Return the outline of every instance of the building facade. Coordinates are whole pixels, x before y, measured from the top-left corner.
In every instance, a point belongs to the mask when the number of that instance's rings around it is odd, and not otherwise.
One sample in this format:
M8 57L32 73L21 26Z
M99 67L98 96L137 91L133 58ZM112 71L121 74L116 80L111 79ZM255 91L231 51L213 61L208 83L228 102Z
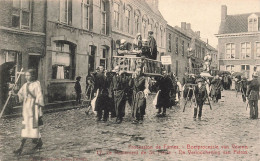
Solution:
M166 48L167 50L166 55L170 55L172 60L171 68L169 69L168 70L174 73L181 81L185 73L190 73L199 74L202 68L204 60L205 55L209 52L213 60L212 63L212 69L216 68L217 56L216 52L218 51L207 43L209 42L207 41L203 41L200 37L200 33L199 31L195 32L191 29L191 25L190 23L182 22L180 27L177 26L173 27L169 25L167 25L166 35Z
M46 5L45 1L39 1L17 0L14 1L6 0L0 2L0 43L0 64L2 72L1 73L1 90L5 85L7 83L14 83L17 79L19 71L23 68L24 72L28 69L36 69L38 74L38 78L43 85L44 83L43 79L45 74L42 74L44 70L45 44L45 40L46 36L45 32L46 30L45 26L46 22L45 18L45 9ZM25 81L23 76L18 82L17 86L20 88ZM0 104L6 101L2 99L2 95L6 94L1 92Z
M112 36L114 44L119 40L123 39L127 41L128 43L132 43L138 33L141 33L143 39L148 39L148 31L151 30L154 32L154 36L157 42L157 47L159 52L157 58L159 61L161 55L165 54L166 50L166 28L167 22L166 22L158 9L158 0L112 0L110 4L111 4L111 12L113 13L112 22ZM116 55L116 50L114 50L114 55Z
M260 72L260 12L254 13L250 13L235 15L227 15L227 6L222 6L221 11L221 23L219 28L219 32L216 36L218 39L219 66L220 70L224 70L232 72L243 72L246 77L251 79L254 71Z
M79 0L75 1L69 0L57 0L55 1L47 1L47 31L46 36L45 77L45 90L47 93L48 102L63 101L68 100L72 100L75 98L74 85L76 76L82 76L81 86L83 91L85 90L86 77L89 72L95 71L96 67L101 65L110 69L112 52L111 45L111 29L110 22L111 18L110 5L110 1L106 0Z

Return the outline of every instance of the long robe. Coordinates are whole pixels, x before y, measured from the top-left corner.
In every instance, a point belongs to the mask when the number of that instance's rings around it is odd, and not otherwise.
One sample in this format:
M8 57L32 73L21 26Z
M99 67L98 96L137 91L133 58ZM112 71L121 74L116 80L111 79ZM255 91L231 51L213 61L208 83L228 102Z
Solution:
M151 56L150 54L149 58L152 59L156 60L157 58L157 46L155 38L153 36L149 36L148 40L149 38L149 40L148 44L151 49Z
M138 117L143 117L145 115L146 103L146 98L144 96L144 92L143 92L146 88L148 91L148 82L144 76L139 76L131 80L131 82L129 83L133 88L133 96L132 113L132 117L139 119L141 119Z
M42 115L42 108L44 105L44 101L41 89L40 82L38 81L37 81L29 83L25 83L19 91L18 94L20 102L21 101L23 101L23 111L22 113L23 117L22 126L21 137L24 138L40 138L41 136L39 132L38 120Z
M171 80L169 76L165 76L167 77L162 77L157 80L157 84L159 85L159 90L161 90L158 96L158 100L156 108L164 107L169 108L171 105L170 98L170 94L171 90L173 87L172 81Z

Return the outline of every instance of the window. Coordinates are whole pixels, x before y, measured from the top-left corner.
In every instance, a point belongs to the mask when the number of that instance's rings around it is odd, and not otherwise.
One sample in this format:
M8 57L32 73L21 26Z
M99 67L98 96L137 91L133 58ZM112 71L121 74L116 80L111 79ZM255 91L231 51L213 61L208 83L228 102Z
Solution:
M255 48L256 58L259 59L260 59L260 42L256 42L256 50Z
M90 14L90 0L82 0L82 4L83 8L82 12L84 13L82 13L83 17L83 29L85 29L89 30L89 22L90 18L89 20L90 16L89 18Z
M71 45L59 42L57 42L56 45L56 51L53 51L52 54L52 78L55 79L74 79L75 75L75 57L73 48Z
M102 34L107 34L106 28L107 26L107 20L106 15L107 17L106 12L106 2L103 0L101 2L101 7L102 17L101 15L102 23Z
M248 42L244 43L241 43L241 59L246 59L250 58L251 52L251 44Z
M146 38L148 33L147 30L147 17L145 14L143 17L143 37Z
M161 41L161 47L163 47L163 29L161 25L160 29Z
M171 52L172 49L171 42L172 44L171 39L171 34L169 32L168 39L168 52Z
M158 35L158 23L156 23L155 26L155 37L156 41L159 41L158 38L159 40Z
M63 23L65 23L71 25L72 21L72 0L60 0L60 10L59 21ZM88 20L89 18L89 13L88 15ZM84 16L85 18L85 15Z
M234 72L234 65L226 65L226 71L232 72L233 70Z
M131 8L129 7L127 7L125 12L126 24L126 30L129 34L131 29L131 27L130 29L131 23Z
M31 17L31 7L30 0L13 0L12 20L12 27L23 29L27 29L28 30L30 29Z
M250 65L241 65L241 72L243 72L247 78L249 77L250 69Z
M152 18L149 22L149 30L153 31L153 27L154 21Z
M106 70L107 68L107 62L106 57L107 59L108 50L105 48L103 48L101 52L100 62L100 66L103 66Z
M6 74L7 79L5 79L9 82L5 82L9 84L9 83L14 84L17 79L18 73L21 69L22 67L22 54L16 51L8 51L6 50L0 53L0 64L3 69L5 72L9 72L9 74ZM18 88L21 86L20 82L18 82Z
M134 14L135 20L135 30L137 34L140 30L140 12L139 11L135 11L135 16Z
M258 31L258 18L253 16L252 18L249 18L248 23L248 31L251 32Z
M178 49L179 51L178 44L179 41L177 36L175 39L176 48L175 53L178 54Z
M120 5L118 3L114 3L114 25L118 30L119 28L119 27L120 21L119 23L120 17Z
M182 55L183 57L185 53L184 48L184 41L182 41Z
M226 59L235 59L235 44L233 43L230 43L226 44Z

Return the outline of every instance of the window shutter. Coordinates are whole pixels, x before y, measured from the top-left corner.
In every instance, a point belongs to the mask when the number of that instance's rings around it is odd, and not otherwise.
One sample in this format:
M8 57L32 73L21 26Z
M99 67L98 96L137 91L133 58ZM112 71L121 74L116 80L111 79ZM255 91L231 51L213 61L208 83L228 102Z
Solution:
M72 0L69 0L68 3L68 24L71 25L72 25Z
M88 9L90 9L89 13L90 11L89 18L89 29L90 31L93 30L93 0L91 0L90 3L90 8Z
M106 12L106 35L109 35L110 33L110 26L109 28L110 20L110 13L111 15L110 10L110 5L109 1L106 1L106 10L105 8Z

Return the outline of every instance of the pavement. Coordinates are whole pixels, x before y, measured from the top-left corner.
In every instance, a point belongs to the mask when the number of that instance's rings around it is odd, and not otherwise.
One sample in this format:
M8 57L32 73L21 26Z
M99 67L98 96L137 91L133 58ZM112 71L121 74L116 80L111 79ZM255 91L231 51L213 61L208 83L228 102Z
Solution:
M127 161L142 160L146 161L197 160L229 160L241 160L256 161L260 160L259 152L260 150L260 130L259 119L255 120L249 119L249 107L246 112L246 103L242 102L241 94L236 97L236 91L223 91L222 98L219 103L212 103L212 111L208 105L204 105L201 120L193 120L193 108L188 101L185 112L183 112L183 102L178 106L168 109L166 117L156 117L156 109L152 106L152 102L154 95L150 95L147 101L146 115L143 124L132 124L129 104L126 108L126 115L122 124L115 124L115 119L111 119L106 123L97 123L93 114L88 115L84 114L86 109L75 109L50 113L45 114L43 120L44 124L40 129L43 142L42 150L32 151L33 144L30 139L26 143L21 156L14 155L12 151L18 148L21 139L20 134L22 117L0 119L0 161L22 160L74 160L107 161Z

